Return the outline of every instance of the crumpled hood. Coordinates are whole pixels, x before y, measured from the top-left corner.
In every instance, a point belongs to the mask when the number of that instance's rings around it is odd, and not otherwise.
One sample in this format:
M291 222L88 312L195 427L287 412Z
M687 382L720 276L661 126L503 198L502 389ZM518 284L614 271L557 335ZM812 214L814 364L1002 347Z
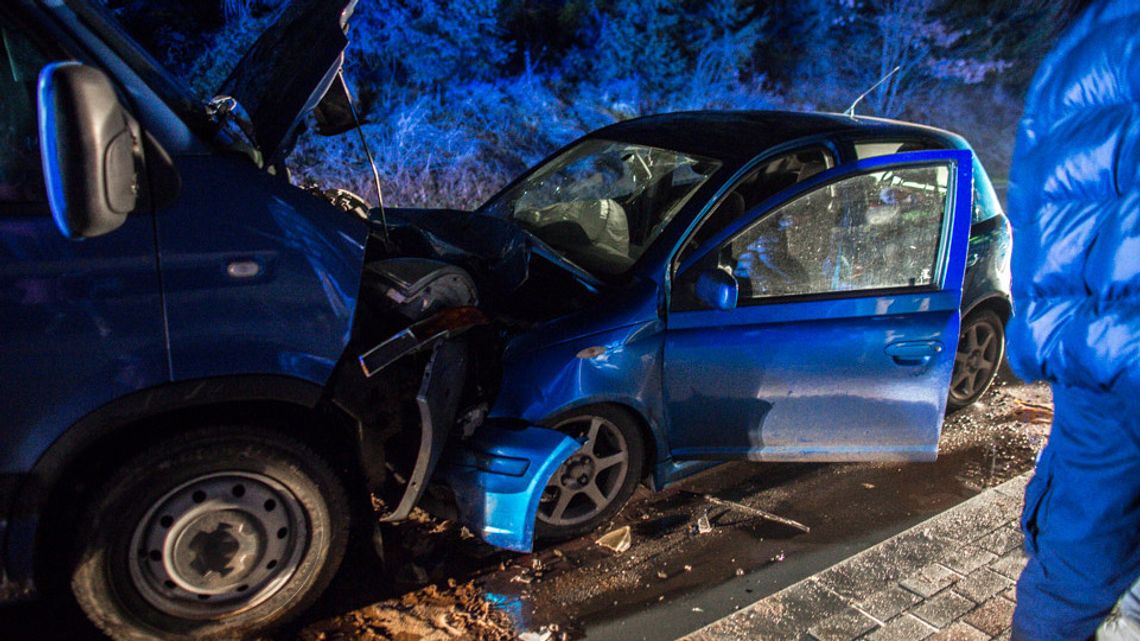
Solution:
M496 218L456 210L404 209L386 209L386 217L392 239L401 250L401 254L434 258L463 267L476 279L482 296L493 298L514 292L527 278L529 273L530 248L525 234L515 225ZM374 218L373 224L379 228L380 222ZM381 230L373 233L382 235Z
M358 0L292 0L278 20L262 34L223 83L217 94L234 98L248 116L253 131L248 131L267 164L279 160L287 154L293 138L306 113L316 108L329 91L343 62L343 52L348 43L346 32L348 20Z

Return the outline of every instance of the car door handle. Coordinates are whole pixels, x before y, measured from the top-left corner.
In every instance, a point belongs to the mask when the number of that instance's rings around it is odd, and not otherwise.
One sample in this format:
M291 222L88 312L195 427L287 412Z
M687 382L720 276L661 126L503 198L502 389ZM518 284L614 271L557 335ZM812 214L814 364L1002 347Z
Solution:
M939 341L906 341L893 343L887 346L885 351L893 360L897 364L901 366L916 366L928 364L932 358L942 352L943 346Z

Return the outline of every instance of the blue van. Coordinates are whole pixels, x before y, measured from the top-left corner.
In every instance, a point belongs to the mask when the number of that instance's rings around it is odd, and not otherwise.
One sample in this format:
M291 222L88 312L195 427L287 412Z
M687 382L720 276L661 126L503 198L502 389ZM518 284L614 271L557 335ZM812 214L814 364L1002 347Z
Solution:
M283 162L302 126L332 135L352 128L351 99L339 73L353 0L298 0L260 38L213 98L204 104L150 58L103 10L80 0L18 0L0 5L0 141L0 371L5 377L0 435L0 601L67 586L93 622L114 639L249 638L278 625L313 602L332 578L343 556L351 524L399 521L417 506L459 518L494 545L528 551L536 537L561 538L587 531L616 514L640 481L659 488L722 460L933 460L945 411L976 400L995 374L1009 312L1009 229L984 171L960 136L917 125L836 115L771 112L674 114L624 122L575 140L473 212L372 209L348 192L315 195L290 184Z

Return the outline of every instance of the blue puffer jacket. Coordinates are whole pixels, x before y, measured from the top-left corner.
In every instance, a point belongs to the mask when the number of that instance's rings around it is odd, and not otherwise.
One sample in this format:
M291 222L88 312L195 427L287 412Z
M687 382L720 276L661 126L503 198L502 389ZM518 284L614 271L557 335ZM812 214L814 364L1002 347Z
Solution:
M1014 227L1013 288L1015 312L1009 328L1011 365L1023 379L1040 379L1093 391L1110 391L1140 406L1140 35L1140 0L1111 0L1097 3L1074 24L1040 67L1027 100L1009 192L1009 213Z

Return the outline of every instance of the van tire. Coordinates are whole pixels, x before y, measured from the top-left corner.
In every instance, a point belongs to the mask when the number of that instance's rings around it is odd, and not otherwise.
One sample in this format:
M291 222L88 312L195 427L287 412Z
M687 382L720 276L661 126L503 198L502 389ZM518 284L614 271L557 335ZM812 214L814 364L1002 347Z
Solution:
M72 593L90 620L116 641L178 641L252 638L285 622L309 607L328 585L343 559L349 532L349 508L342 482L325 461L299 441L260 427L238 425L195 430L152 447L127 462L96 494L79 522L71 578Z

